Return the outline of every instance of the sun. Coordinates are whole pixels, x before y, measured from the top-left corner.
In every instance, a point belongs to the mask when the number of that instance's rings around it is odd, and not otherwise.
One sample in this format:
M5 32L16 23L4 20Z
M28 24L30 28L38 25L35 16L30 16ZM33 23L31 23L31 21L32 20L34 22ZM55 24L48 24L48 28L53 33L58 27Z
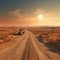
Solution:
M41 20L45 19L44 18L44 15L38 15L38 19Z

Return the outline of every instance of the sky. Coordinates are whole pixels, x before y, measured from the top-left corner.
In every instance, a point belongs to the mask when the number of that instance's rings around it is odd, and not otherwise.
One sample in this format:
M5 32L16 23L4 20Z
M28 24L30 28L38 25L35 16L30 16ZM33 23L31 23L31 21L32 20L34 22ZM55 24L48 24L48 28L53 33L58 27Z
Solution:
M60 0L0 0L0 26L6 26L4 25L8 26L10 25L17 26L60 26ZM40 15L44 16L44 18L42 20L37 17Z

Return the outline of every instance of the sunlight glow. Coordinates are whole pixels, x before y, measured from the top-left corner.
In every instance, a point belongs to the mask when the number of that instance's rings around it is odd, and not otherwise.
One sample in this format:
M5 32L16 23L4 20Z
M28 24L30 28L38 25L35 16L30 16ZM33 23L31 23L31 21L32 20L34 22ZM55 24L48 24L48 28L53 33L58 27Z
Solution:
M38 15L38 19L41 20L45 19L44 18L44 15Z

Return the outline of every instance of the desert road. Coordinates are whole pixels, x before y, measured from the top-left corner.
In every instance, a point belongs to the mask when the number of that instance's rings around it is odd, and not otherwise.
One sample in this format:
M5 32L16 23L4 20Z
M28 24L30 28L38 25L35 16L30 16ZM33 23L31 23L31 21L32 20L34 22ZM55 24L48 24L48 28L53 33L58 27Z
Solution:
M54 55L56 54L50 52L49 50L48 52L48 48L44 46L44 44L39 43L35 37L35 36L32 32L25 30L25 33L23 35L19 36L14 36L16 37L14 41L13 39L13 42L5 47L1 49L0 50L0 60L60 60L60 58L55 58L58 57L60 56L58 54ZM52 56L54 57L49 56L49 53L55 56Z

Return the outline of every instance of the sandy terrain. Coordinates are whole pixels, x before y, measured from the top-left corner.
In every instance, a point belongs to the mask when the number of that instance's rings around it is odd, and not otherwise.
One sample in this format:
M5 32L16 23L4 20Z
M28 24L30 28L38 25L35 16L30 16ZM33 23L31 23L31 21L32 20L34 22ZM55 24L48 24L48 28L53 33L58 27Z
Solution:
M55 51L55 47L53 47L50 45L46 43L42 42L36 38L36 35L31 32L27 30L25 30L25 33L23 35L13 35L13 33L18 31L18 29L14 31L12 30L12 33L10 29L9 30L7 29L8 31L10 30L10 32L8 32L6 31L2 33L2 32L0 32L0 60L60 60L60 55L59 52L54 52ZM53 51L51 49L53 49ZM50 36L50 35L49 35ZM52 48L51 48L52 47Z

